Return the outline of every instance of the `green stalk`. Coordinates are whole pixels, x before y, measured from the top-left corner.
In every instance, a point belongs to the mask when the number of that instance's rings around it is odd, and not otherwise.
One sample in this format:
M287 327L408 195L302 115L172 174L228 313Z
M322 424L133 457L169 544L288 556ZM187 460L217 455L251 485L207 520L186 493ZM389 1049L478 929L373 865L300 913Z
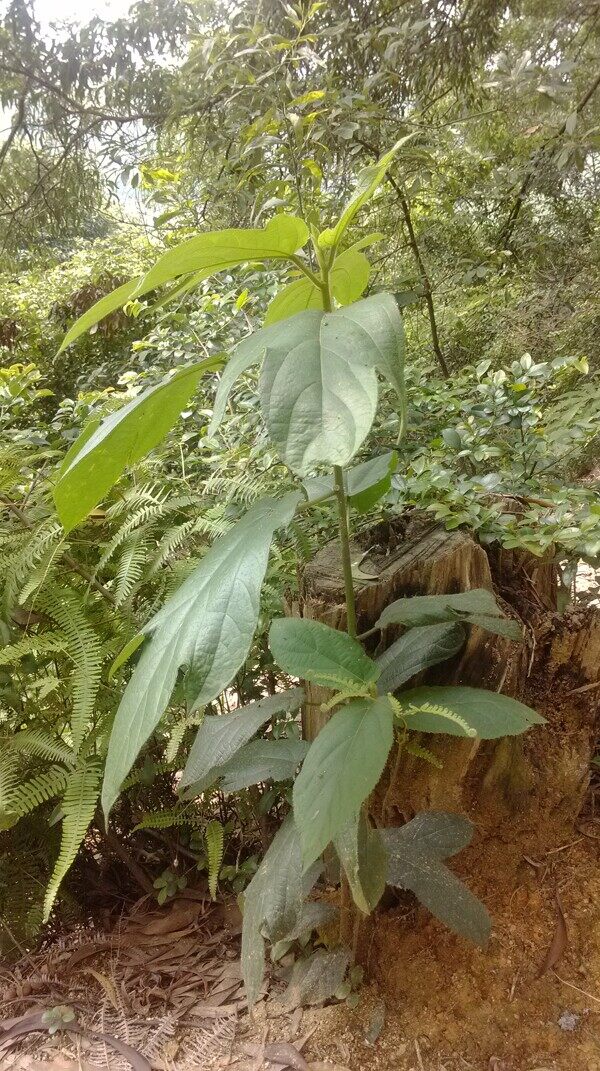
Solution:
M341 552L342 569L344 582L347 620L346 625L348 634L352 637L356 637L357 629L355 596L352 571L350 543L349 509L343 468L339 466L334 466L335 493L337 501L338 513L338 529ZM332 312L332 303L329 280L329 266L323 265L323 278L321 286L323 299L323 307L326 312Z
M340 466L334 466L335 487L338 509L338 524L343 576L344 581L347 616L347 632L354 638L357 632L355 597L352 572L352 566L350 550L350 538L348 508L348 502L345 489L344 472Z

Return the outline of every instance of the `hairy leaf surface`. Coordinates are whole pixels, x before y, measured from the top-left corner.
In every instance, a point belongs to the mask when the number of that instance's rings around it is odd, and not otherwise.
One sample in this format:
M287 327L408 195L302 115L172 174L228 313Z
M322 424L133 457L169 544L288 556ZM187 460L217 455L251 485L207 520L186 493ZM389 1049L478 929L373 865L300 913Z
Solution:
M545 719L534 710L512 697L482 689L459 686L422 686L400 694L399 701L406 713L407 726L412 730L461 736L469 735L461 725L436 714L431 708L438 707L456 713L483 739L494 739L505 736L518 735L535 725L545 724Z
M298 709L305 696L301 688L293 688L247 705L231 713L218 716L209 715L204 718L192 746L187 763L180 782L180 787L193 784L197 791L202 791L202 785L211 784L217 775L217 768L223 767L276 713L292 712Z
M378 690L380 694L394 692L416 674L451 657L459 651L465 642L466 634L461 625L457 623L442 624L418 627L409 630L391 645L376 661L380 671L378 682Z
M184 689L191 709L197 709L212 701L229 683L248 654L258 619L260 596L272 538L276 529L290 522L301 495L292 493L279 500L265 499L260 501L224 536L213 545L195 571L143 630L153 637L141 654L117 712L109 744L103 791L103 807L107 815L123 781L143 745L154 730L166 708L177 679L179 668L185 666Z
M365 653L359 643L346 633L332 628L320 622L304 618L279 618L272 622L269 635L269 645L275 661L286 673L330 688L338 681L351 682L362 684L374 681L378 675L377 666Z
M244 899L241 960L242 975L250 1008L255 1003L259 995L264 975L265 961L264 937L268 937L272 942L283 940L289 932L293 932L301 915L303 894L300 842L293 818L289 815L276 834L252 880L245 891Z
M388 701L383 697L376 700L357 700L339 709L321 731L313 742L294 785L293 800L295 820L300 833L304 865L306 869L358 813L362 803L374 788L383 770L393 739L393 714Z
M403 827L380 831L388 856L387 880L391 884L412 891L431 912L454 931L481 946L487 945L491 923L485 907L443 862L444 858L457 852L471 840L472 825L459 816L433 812L420 815Z

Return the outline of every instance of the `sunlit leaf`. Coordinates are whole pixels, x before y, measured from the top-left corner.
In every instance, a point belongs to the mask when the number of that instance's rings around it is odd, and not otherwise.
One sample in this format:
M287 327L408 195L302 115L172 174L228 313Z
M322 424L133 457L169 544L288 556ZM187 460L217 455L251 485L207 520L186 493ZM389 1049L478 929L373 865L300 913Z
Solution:
M218 367L221 361L216 358L210 358L184 369L165 381L143 392L137 398L94 425L91 435L87 428L71 448L68 457L61 467L54 489L54 499L61 522L67 532L79 524L102 499L127 468L142 458L164 438L177 419L195 390L203 374Z

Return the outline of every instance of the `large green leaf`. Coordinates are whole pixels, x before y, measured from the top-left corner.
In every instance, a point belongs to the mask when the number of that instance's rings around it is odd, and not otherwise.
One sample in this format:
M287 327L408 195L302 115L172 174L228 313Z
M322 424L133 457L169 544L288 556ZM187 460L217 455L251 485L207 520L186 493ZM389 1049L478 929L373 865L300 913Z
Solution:
M412 730L461 736L471 735L460 722L447 717L443 712L456 715L482 739L494 739L509 735L518 735L535 725L545 724L545 719L534 710L513 698L483 689L458 686L422 686L401 694L399 700L406 713L407 726Z
M377 295L331 313L302 313L282 323L290 326L290 334L267 346L260 377L261 408L268 431L282 458L293 471L304 477L317 463L344 466L350 461L370 430L377 406L378 390L376 371L380 372L401 392L403 388L402 323L396 303L389 295ZM301 316L303 331L299 336L295 323Z
M235 348L231 357L226 364L215 397L212 419L208 431L209 436L214 436L222 420L230 391L237 378L254 365L261 361L268 347L281 345L284 341L288 345L294 346L300 344L306 336L306 331L311 331L316 317L319 322L321 313L311 311L297 315L284 322L274 324L268 327L264 327L243 339Z
M230 229L203 233L167 251L144 276L131 280L103 298L83 314L72 326L63 340L59 353L78 337L133 298L139 298L165 283L195 273L190 285L198 285L201 281L222 270L255 260L288 258L304 245L308 238L308 228L302 220L292 216L277 215L262 229Z
M451 657L458 652L465 642L466 633L459 623L444 623L411 629L392 644L376 661L380 669L380 676L378 680L378 692L382 694L393 692L418 673Z
M132 401L90 428L86 428L71 448L61 468L54 489L54 498L60 519L67 532L80 523L101 500L128 467L141 459L161 441L179 417L203 374L218 367L221 359L210 358L182 370L172 377L145 391Z
M254 260L288 258L306 243L309 233L307 225L295 216L277 215L262 229L230 229L200 234L167 251L142 279L136 295L141 295L185 274L203 272L205 278L219 271Z
M433 812L419 815L405 826L380 831L388 857L387 881L391 884L412 891L431 912L454 931L482 946L487 944L491 925L488 913L484 906L442 861L463 847L471 840L473 826L460 816Z
M385 889L387 870L387 854L378 830L371 826L361 809L358 819L353 818L334 840L334 845L347 878L355 903L364 914L369 914L377 905Z
M385 697L374 700L357 700L339 709L321 731L312 744L294 786L293 796L294 816L301 837L304 866L309 867L328 845L358 813L361 805L375 787L384 768L393 739L393 713Z
M225 764L217 771L219 780L219 790L225 794L237 792L256 784L271 781L279 782L293 778L297 768L305 758L309 745L307 741L288 739L260 739L252 741L243 747Z
M241 959L242 975L250 1008L255 1003L259 995L264 975L265 963L264 937L268 937L272 942L283 940L296 926L301 915L303 894L300 844L293 818L289 815L275 836L244 895Z
M117 712L109 744L103 791L103 807L107 815L123 781L143 745L154 730L167 706L181 667L186 667L184 689L191 709L198 709L213 700L230 682L248 654L258 619L260 596L272 538L276 529L290 523L301 495L292 493L279 500L265 499L257 503L226 535L215 542L198 567L143 630L153 637L141 654Z
M218 775L217 770L230 760L275 714L292 712L298 709L305 697L301 688L292 688L247 705L229 714L205 717L199 729L191 749L186 766L180 781L180 788L193 784L197 791L202 791L202 787L213 783Z
M363 684L376 680L378 673L376 665L365 653L358 642L344 632L332 628L321 622L303 618L281 618L273 621L269 632L269 643L272 655L278 666L290 675L330 688L339 682Z
M482 627L489 631L517 640L522 639L522 629L518 622L506 617L498 605L492 592L485 589L474 589L456 594L433 595L402 598L388 605L384 610L376 624L380 629L392 624L399 624L409 627L419 626L451 621L462 621Z
M107 316L124 306L132 297L140 285L142 276L128 281L98 301L80 317L75 322L66 334L62 342L57 355L63 351L75 340Z

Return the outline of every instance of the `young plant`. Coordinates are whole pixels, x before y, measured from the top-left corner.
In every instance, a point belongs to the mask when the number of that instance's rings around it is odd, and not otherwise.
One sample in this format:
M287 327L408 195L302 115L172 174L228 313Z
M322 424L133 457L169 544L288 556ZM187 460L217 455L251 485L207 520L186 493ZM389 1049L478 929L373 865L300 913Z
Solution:
M293 687L224 716L205 716L181 777L181 791L192 797L214 784L246 785L294 776L293 806L245 893L242 963L250 1004L258 997L264 969L264 937L281 948L315 926L315 905L305 900L319 873L321 854L333 843L359 911L373 910L387 881L413 890L438 916L462 933L484 944L489 926L487 913L443 863L468 842L473 829L456 815L422 814L401 829L378 831L368 822L367 801L382 773L395 738L410 748L410 731L490 738L519 733L544 719L515 700L474 688L426 687L400 690L415 674L457 653L465 639L464 623L519 638L519 629L504 617L489 592L402 600L386 608L375 628L401 623L407 631L378 659L370 658L357 637L357 619L350 545L350 509L372 503L389 488L396 454L347 468L371 430L377 411L380 377L395 391L401 428L404 409L404 340L401 314L393 294L379 293L363 298L371 270L363 249L371 238L341 250L349 224L376 189L401 147L401 143L358 178L356 190L335 226L321 232L293 216L277 215L263 230L228 230L200 235L165 253L148 273L103 299L69 330L65 346L113 310L168 284L178 293L222 269L253 261L277 260L300 274L269 304L264 327L241 342L225 365L216 395L210 433L216 436L233 383L248 368L259 364L259 397L264 424L279 456L301 483L281 497L260 500L208 551L199 566L148 624L124 658L144 643L114 721L106 761L102 799L107 817L135 760L168 708L181 669L189 713L208 706L226 689L247 658L258 621L261 591L272 540L298 513L330 498L335 503L345 587L346 633L304 619L275 619L270 630L271 654L283 673L331 689L333 715L313 743L254 739L276 714L298 710L304 694ZM203 375L217 366L212 359L184 369L102 422L89 426L67 454L56 481L55 504L67 531L82 521L126 468L154 446L174 422ZM348 951L339 948L302 961L292 979L293 992L339 990L349 961ZM330 475L313 477L314 469L326 467Z

